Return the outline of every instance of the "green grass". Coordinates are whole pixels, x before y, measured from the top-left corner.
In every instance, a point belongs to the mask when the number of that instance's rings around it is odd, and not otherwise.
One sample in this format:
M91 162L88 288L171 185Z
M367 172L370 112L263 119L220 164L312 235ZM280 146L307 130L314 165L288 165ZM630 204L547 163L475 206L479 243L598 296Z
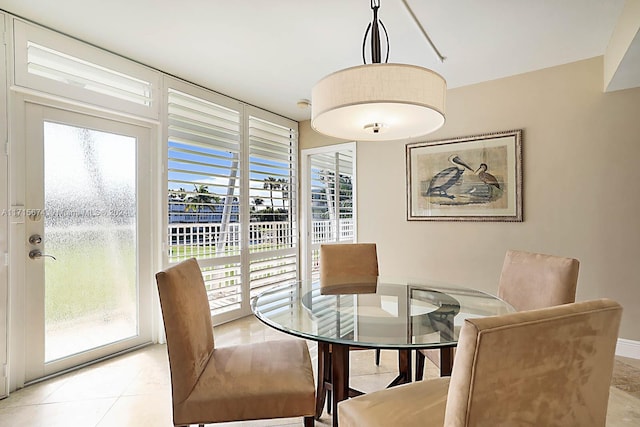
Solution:
M109 231L110 235L96 231L77 232L68 230L61 230L54 233L48 232L46 252L56 255L57 260L45 259L46 292L45 305L45 318L48 325L88 316L109 316L110 312L122 311L122 309L135 310L137 290L136 275L136 254L132 237L127 232ZM203 244L196 247L196 251L192 253L191 246L185 245L171 246L169 250L170 261L179 261L192 256L215 257L215 244ZM284 244L265 243L250 246L251 251L256 252L286 248ZM230 249L227 247L223 256L240 254L240 247Z
M169 249L168 255L171 262L177 262L195 256L195 257L200 256L212 258L220 256L232 256L239 255L241 250L239 245L231 248L228 245L220 255L216 255L216 249L215 244L199 244L197 245L178 245L170 246ZM272 250L287 249L289 245L280 243L263 243L259 244L254 244L250 245L250 250L252 253Z
M108 316L110 312L126 309L136 309L136 257L133 242L129 242L127 238L100 239L99 233L92 234L91 239L76 238L66 239L67 243L57 244L55 239L49 239L47 251L56 255L57 261L46 259L45 275L46 279L45 317L47 323L64 321L87 316Z

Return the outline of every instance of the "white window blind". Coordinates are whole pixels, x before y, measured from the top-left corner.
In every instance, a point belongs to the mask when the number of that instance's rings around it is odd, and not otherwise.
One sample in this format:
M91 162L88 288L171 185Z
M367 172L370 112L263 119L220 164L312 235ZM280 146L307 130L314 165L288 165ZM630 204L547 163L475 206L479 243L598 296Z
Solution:
M248 314L250 297L265 289L297 279L298 241L296 222L296 207L297 129L295 123L251 107L230 108L228 104L215 102L202 91L196 97L192 92L169 88L168 93L168 138L167 157L168 197L168 260L171 264L190 257L196 257L202 268L215 321Z
M159 92L161 73L127 59L42 27L14 18L15 86L33 89L45 94L49 94L141 117L159 119Z
M201 264L213 315L229 311L239 309L242 302L242 279L240 259L241 246L240 201L241 178L240 173L241 131L240 112L176 90L168 89L168 129L167 172L168 180L168 218L169 262L175 262L195 256Z
M296 215L297 167L297 137L296 130L288 126L253 116L249 116L249 179L250 217L249 232L251 259L250 270L250 282L251 296L271 287L288 282L297 278L297 248L298 244Z
M107 95L142 105L150 106L152 99L151 83L63 53L29 41L27 45L27 72L71 85L83 88L90 91Z

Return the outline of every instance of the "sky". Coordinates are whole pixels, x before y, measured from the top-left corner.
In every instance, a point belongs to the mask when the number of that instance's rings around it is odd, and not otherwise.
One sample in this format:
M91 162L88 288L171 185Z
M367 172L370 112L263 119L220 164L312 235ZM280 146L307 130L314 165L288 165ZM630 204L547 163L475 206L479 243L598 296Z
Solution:
M176 190L182 187L191 192L194 188L194 183L209 185L209 192L217 194L222 197L226 196L230 172L233 165L233 153L222 151L215 148L206 148L169 141L169 154L170 158L168 163L169 175L169 190ZM270 160L255 157L251 159L251 171L250 176L251 182L250 197L252 201L256 198L263 198L265 206L270 204L269 199L271 193L263 188L264 181L269 177L279 178L283 176L288 165ZM274 203L277 207L282 206L281 191L273 191ZM240 196L240 180L235 183L234 196ZM186 149L199 152L201 154L179 152L178 149ZM188 162L198 162L202 164L186 163ZM176 169L190 171L187 173Z

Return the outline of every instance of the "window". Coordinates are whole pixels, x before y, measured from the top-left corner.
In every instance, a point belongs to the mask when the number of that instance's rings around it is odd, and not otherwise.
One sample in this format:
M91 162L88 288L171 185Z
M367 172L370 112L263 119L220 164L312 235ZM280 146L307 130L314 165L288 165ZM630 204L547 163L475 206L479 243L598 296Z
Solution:
M173 263L195 256L201 264L213 315L241 309L242 297L241 251L240 208L239 204L240 190L240 112L206 100L169 88L168 93L168 238L168 262Z
M191 257L196 257L203 271L214 321L224 321L249 313L249 300L256 292L296 279L298 242L295 205L296 180L297 127L296 123L241 104L218 95L171 80L168 91L167 161L168 207L167 257L170 264Z
M303 150L302 154L304 175L303 179L304 197L304 225L307 238L302 252L304 256L304 263L303 274L306 279L318 279L319 248L322 243L347 243L356 241L355 206L355 143L342 144Z
M318 154L310 156L311 184L312 243L340 242L349 242L354 240L353 215L353 153L350 149L342 151Z

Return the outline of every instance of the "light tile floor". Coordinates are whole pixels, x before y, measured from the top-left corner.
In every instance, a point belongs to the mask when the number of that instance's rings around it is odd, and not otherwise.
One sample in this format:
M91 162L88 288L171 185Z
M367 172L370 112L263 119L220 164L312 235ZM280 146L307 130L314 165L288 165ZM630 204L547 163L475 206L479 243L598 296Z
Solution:
M12 393L10 397L0 401L0 426L85 427L108 427L139 426L172 427L170 384L166 347L162 345L152 345L142 349L25 388ZM621 383L611 388L607 427L640 426L640 360L617 358L616 371L620 373ZM380 367L374 364L374 351L353 351L351 355L351 385L366 392L381 389L395 377L397 364L396 352L383 350ZM247 317L215 328L216 345L230 345L289 337L263 325L253 317ZM217 424L217 426L303 426L300 418ZM315 422L317 427L331 425L331 417L325 412L320 420ZM437 369L430 364L425 374L426 378L437 376ZM310 351L315 365L316 345L309 341Z

